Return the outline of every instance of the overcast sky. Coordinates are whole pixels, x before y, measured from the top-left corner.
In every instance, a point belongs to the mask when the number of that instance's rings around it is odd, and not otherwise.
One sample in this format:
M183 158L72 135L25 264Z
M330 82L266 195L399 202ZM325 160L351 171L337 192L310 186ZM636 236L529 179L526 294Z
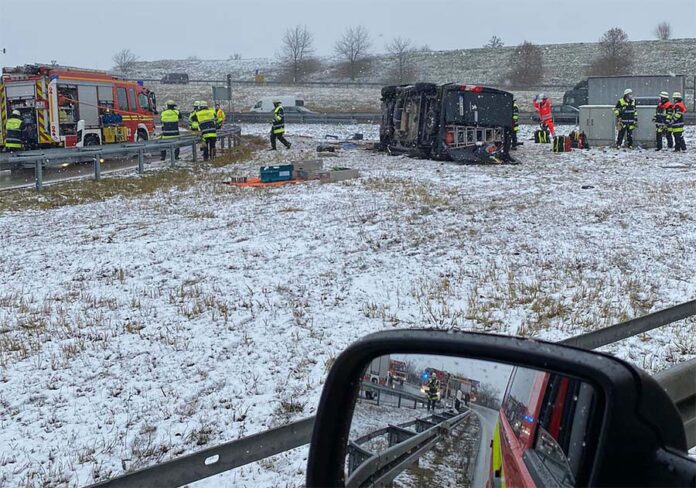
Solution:
M62 64L94 68L110 68L113 53L127 46L144 60L195 57L217 59L226 58L233 53L239 53L245 58L275 56L285 27L304 23L315 36L317 54L329 55L338 36L347 26L363 24L369 31L373 42L373 51L382 52L386 43L396 35L411 38L417 46L427 45L434 50L480 47L494 34L500 36L507 46L526 40L539 44L595 41L606 29L621 26L632 40L653 39L653 29L658 22L666 20L672 23L674 37L696 37L696 0L589 0L565 2L549 0L275 0L202 2L193 0L0 0L0 48L7 48L7 54L0 54L0 65L6 66L55 60Z

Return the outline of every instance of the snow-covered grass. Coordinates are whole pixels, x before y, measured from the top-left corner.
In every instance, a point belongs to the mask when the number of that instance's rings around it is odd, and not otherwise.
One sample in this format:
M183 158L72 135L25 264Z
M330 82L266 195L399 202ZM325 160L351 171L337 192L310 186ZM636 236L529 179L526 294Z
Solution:
M696 189L695 153L599 150L558 154L527 141L516 154L522 166L464 166L351 150L326 159L326 166L358 167L362 178L337 184L308 183L272 189L241 189L220 184L227 175L255 174L259 166L315 157L316 140L326 134L375 136L376 127L289 126L290 151L259 152L249 161L196 174L191 184L143 196L123 197L51 209L5 212L0 215L0 447L0 486L77 486L312 415L327 371L341 349L367 332L398 327L436 327L530 335L554 341L693 298L696 236L692 195ZM696 355L696 321L690 320L624 341L605 350L654 372ZM302 448L221 475L206 485L301 486L307 450ZM686 144L694 148L696 131L688 127ZM268 129L245 127L245 132L265 134ZM532 128L523 126L522 139L529 138Z

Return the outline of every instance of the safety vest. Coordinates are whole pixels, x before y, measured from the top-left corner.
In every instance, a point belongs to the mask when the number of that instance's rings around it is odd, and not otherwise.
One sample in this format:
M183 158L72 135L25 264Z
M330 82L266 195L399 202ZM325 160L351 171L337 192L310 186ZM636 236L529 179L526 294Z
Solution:
M552 116L551 103L547 100L539 102L537 101L532 102L535 109L539 114L540 119L543 121L551 120Z
M273 119L272 132L275 134L282 134L285 132L284 111L282 105L278 105L273 112Z
M428 395L429 399L434 400L438 399L437 398L438 393L439 389L439 381L435 379L430 379L428 385Z
M513 112L512 110L513 116L512 115L513 122L513 129L515 132L519 131L519 109L516 103L514 103L513 106Z
M667 101L659 103L656 108L656 112L654 120L656 124L657 131L660 132L667 126L670 124L672 117L672 110L673 108L671 103L668 99Z
M619 117L622 123L632 125L634 124L636 117L636 107L635 100L627 100L623 96L617 103L613 111L615 116Z
M673 104L673 111L671 124L670 131L674 133L684 133L684 121L683 114L687 111L684 102L680 101Z
M6 123L6 131L7 135L6 138L5 147L9 149L22 149L23 145L21 128L22 130L23 120L14 116L10 116Z
M173 138L179 136L179 121L180 115L178 110L172 109L167 109L161 113L160 118L162 123L162 127L161 138L166 139Z
M216 124L215 126L216 118L215 111L210 108L205 108L196 112L195 116L198 123L198 127L202 135L203 139L215 138L217 137L216 130Z
M198 122L196 118L196 111L190 113L189 118L189 126L191 131L197 131L199 130L199 126Z
M222 108L218 108L216 112L216 123L220 126L225 122L226 116L225 112Z

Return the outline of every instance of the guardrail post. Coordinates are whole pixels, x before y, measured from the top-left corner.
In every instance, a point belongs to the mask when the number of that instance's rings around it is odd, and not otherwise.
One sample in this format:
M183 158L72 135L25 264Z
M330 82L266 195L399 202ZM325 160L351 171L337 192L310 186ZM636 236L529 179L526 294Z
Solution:
M94 177L95 181L99 181L100 180L101 172L100 164L101 156L102 155L98 154L94 157Z
M173 144L169 146L170 156L170 165L173 169L175 166L175 160L176 162L175 155L175 147Z
M197 160L197 144L195 140L194 141L192 144L192 161L195 163Z
M43 161L41 160L36 160L35 163L35 186L37 191L38 191L42 190L43 178L42 174L43 166Z
M233 145L232 140L232 135L228 135L227 137L227 141L228 147L227 145L228 150L232 149Z
M141 149L138 152L138 173L142 174L144 171L144 151L145 150Z
M398 404L397 408L401 408L402 395L398 395Z

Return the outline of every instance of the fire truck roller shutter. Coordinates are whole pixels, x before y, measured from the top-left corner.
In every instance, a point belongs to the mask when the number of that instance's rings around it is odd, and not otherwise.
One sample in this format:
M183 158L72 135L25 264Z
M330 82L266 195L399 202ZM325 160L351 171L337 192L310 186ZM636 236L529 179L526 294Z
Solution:
M100 107L108 107L112 110L114 106L113 104L114 102L113 87L109 85L97 86L98 99Z
M99 127L99 114L98 107L97 86L83 85L77 85L78 92L79 108L79 118L85 122L85 127L90 128Z

